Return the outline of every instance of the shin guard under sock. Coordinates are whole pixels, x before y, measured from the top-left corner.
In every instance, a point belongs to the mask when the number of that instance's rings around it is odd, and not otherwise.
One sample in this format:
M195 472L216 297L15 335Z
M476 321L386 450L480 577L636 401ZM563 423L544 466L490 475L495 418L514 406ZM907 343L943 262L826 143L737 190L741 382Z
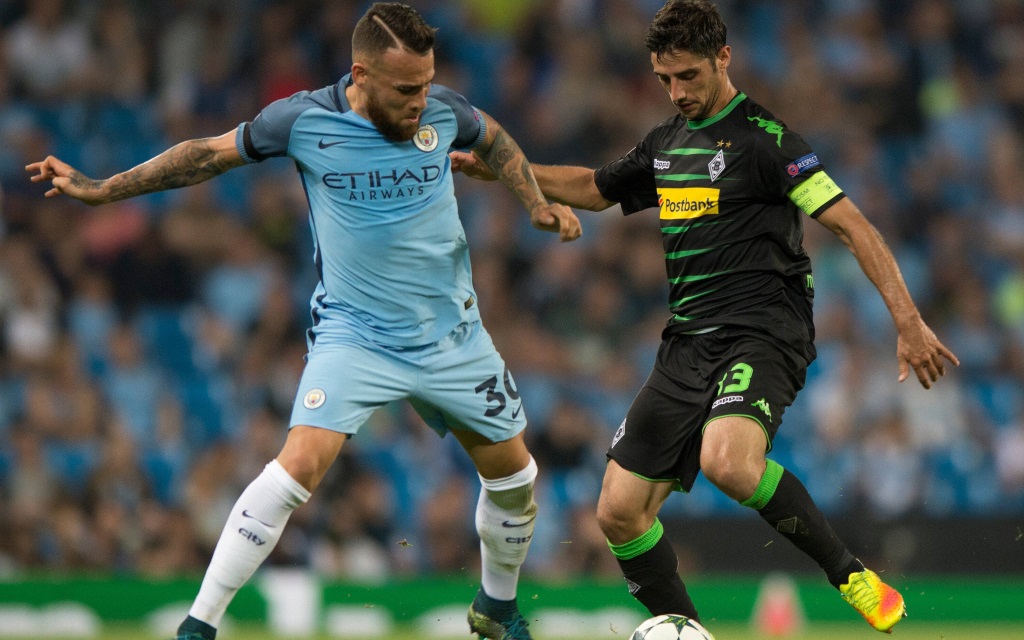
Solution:
M850 573L863 570L863 566L850 552L836 534L799 479L772 460L768 460L766 470L753 496L740 504L757 510L761 517L798 548L817 562L833 585L837 586L846 582Z
M669 541L664 537L662 524L656 519L650 530L635 540L619 545L608 543L620 566L631 594L649 610L652 616L667 614L682 614L699 621L698 613L678 573L678 559Z

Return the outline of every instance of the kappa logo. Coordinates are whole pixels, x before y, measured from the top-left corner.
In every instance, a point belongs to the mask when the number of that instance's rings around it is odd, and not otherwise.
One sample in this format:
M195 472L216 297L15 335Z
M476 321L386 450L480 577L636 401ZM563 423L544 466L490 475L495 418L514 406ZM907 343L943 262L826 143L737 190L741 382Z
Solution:
M757 122L759 128L764 129L766 133L776 136L776 142L778 147L781 148L782 139L785 131L781 123L775 121L769 120L754 116L755 117L747 117L748 121Z
M316 409L323 405L326 399L325 393L322 389L314 388L306 393L303 399L303 406L306 408L311 410Z
M413 142L416 147L422 151L427 152L433 151L438 145L439 140L437 131L432 125L424 124L419 129L413 138Z
M712 410L722 405L737 402L742 402L745 398L741 395L731 395L717 399L712 405Z
M654 170L666 170L670 168L670 162L663 160L655 159L653 162Z
M772 415L770 407L768 402L763 398L762 398L750 404L763 411L766 415L769 421L773 420L772 419Z

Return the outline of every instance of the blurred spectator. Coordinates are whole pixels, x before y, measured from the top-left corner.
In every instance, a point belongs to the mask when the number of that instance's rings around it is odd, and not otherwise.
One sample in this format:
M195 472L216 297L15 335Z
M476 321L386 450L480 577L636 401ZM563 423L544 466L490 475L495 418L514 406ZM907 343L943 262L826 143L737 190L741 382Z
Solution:
M5 35L8 69L17 94L42 103L58 102L73 98L88 88L89 68L93 58L87 26L76 17L71 3L64 0L28 0L26 14L10 28Z

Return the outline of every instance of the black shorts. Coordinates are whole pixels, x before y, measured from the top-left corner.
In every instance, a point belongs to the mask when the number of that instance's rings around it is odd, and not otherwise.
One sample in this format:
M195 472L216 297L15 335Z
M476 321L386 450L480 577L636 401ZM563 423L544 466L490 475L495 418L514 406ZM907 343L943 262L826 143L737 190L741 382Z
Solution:
M704 429L713 420L729 416L743 416L759 422L767 437L769 450L785 409L790 406L804 384L809 361L791 349L751 332L723 328L706 334L669 336L661 343L653 371L633 402L606 455L628 471L649 480L675 482L678 490L689 491L700 469L700 452Z

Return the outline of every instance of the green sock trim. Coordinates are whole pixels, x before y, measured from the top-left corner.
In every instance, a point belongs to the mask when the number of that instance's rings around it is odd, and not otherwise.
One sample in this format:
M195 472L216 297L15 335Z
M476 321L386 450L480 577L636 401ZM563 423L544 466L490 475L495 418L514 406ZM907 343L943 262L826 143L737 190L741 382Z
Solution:
M630 560L652 549L662 537L664 530L662 523L656 518L651 528L639 537L631 541L618 545L608 542L609 547L615 557L621 560Z
M773 460L768 459L766 469L753 495L746 500L739 503L743 506L752 508L756 510L764 508L773 496L784 472L784 468Z

